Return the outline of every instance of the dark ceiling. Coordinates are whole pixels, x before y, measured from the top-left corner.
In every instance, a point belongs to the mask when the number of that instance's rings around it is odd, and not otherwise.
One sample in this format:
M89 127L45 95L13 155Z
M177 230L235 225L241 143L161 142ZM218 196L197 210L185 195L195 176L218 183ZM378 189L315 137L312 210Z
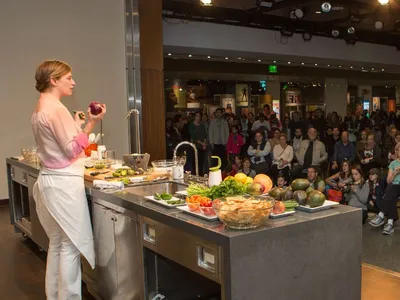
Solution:
M349 43L363 42L394 46L400 50L400 0L389 0L389 4L383 6L376 0L339 0L331 1L311 0L307 1L287 0L271 0L267 1L255 0L212 0L213 6L200 6L200 0L163 0L163 18L186 20L243 26L280 31L282 36L289 36L293 33L301 33L306 39L313 35L333 38L332 31L337 30L339 34L336 38L344 40ZM322 12L321 4L328 1L332 7L329 12ZM303 13L303 18L295 18L293 13L295 9L300 9ZM383 28L377 30L374 24L378 21L383 22ZM355 33L348 33L351 27L355 29Z

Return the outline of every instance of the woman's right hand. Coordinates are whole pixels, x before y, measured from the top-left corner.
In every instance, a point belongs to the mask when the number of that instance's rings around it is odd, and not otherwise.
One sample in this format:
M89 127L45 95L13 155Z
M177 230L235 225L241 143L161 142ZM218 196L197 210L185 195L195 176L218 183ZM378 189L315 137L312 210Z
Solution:
M89 122L96 123L101 120L102 120L106 112L106 105L101 103L102 111L100 114L96 115L91 114L91 111L89 107L88 109L88 118Z

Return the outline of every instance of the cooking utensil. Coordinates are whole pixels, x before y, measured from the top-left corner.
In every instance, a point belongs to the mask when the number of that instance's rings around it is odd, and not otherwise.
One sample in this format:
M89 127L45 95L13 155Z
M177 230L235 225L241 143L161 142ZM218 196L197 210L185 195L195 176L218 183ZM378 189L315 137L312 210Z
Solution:
M104 172L94 171L96 172L91 172L90 175L93 176L97 176L101 174L105 174L109 172L110 171L102 171Z

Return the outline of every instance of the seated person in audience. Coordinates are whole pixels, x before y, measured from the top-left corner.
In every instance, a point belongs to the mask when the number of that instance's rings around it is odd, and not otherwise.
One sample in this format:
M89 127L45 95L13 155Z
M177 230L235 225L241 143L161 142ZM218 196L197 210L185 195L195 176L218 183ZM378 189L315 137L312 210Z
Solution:
M298 162L297 166L293 168L292 175L293 173L293 178L297 178L304 177L304 174L310 166L319 166L328 159L327 153L325 147L323 143L317 140L317 131L313 128L308 129L308 135L309 139L303 140L300 144L299 150L295 154Z
M362 130L360 134L360 139L356 144L356 149L357 153L361 153L365 148L367 141L368 134L366 130Z
M324 182L319 175L319 171L317 167L312 166L308 168L307 173L307 178L310 182L311 183L310 187L323 193L325 192L325 184Z
M270 166L267 160L267 156L271 153L271 147L269 143L265 140L265 136L263 131L257 131L255 135L255 139L249 147L247 153L249 156L252 163L252 167L256 172L258 174L268 174L270 171Z
M343 131L341 137L341 141L339 141L335 144L333 157L332 158L332 173L335 173L339 171L339 167L342 163L342 162L346 160L350 165L354 163L356 156L356 151L355 146L351 143L348 141L349 135L347 131Z
M233 157L233 161L229 164L228 165L226 169L223 173L223 176L221 177L225 178L228 176L235 176L242 167L242 160L239 155L236 155Z
M251 168L251 160L247 157L245 158L244 158L242 162L243 166L244 167L237 172L238 173L242 173L249 177L254 178L256 176L256 172L252 169Z
M271 150L273 151L275 146L279 144L279 137L281 133L282 132L278 129L275 129L273 132L273 137L269 139L268 138L268 142L269 142L271 146Z
M283 173L279 173L277 177L277 187L284 189L288 188L287 187L287 181L284 174Z
M339 172L331 176L325 180L325 183L331 188L337 189L340 190L344 189L346 185L347 184L352 181L351 173L350 164L347 160L345 160L341 163L341 167Z
M380 177L380 173L378 169L374 168L369 171L369 179L367 180L369 187L369 193L367 206L368 210L375 213L379 213L379 210L382 206L382 200L384 193L384 184L381 182Z
M381 151L380 147L376 144L374 135L370 134L368 136L366 145L364 149L360 154L360 160L363 171L366 175L368 173L370 169L375 168L380 168L381 156Z
M284 134L279 134L279 143L274 147L273 152L272 172L275 182L279 173L283 173L287 180L289 180L289 173L291 168L291 164L294 155L292 146L288 145L286 137Z
M299 149L301 141L302 143L303 137L303 133L301 128L296 128L294 137L292 141L292 145L294 152L297 152Z
M387 181L388 185L385 191L384 196L382 200L382 206L378 215L374 219L369 222L369 224L375 227L381 227L385 222L385 215L387 215L387 222L383 230L383 234L388 235L392 234L394 231L394 221L398 219L397 204L398 198L400 195L400 143L398 143L395 148L397 159L390 163L388 172Z
M345 199L349 206L357 207L362 209L362 221L364 224L368 217L367 209L367 205L369 192L369 185L364 179L362 169L360 165L356 165L351 168L352 178L353 179L350 185L346 194L345 195Z

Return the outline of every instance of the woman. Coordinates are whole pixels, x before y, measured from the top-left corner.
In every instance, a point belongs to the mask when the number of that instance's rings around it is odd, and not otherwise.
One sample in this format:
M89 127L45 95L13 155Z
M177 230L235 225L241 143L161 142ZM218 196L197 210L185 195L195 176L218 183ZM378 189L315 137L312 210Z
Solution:
M189 130L191 141L192 143L196 145L197 150L198 154L198 162L199 174L197 175L204 176L204 164L205 156L207 148L207 133L204 125L201 123L202 119L202 113L200 112L196 112L195 115L194 120L189 126ZM192 165L193 167L193 161L192 163L191 161Z
M397 206L398 197L400 196L400 143L398 143L395 148L397 159L390 163L388 172L387 181L388 185L385 190L385 194L382 201L382 206L378 215L368 223L374 227L379 227L383 225L384 221L385 215L387 215L387 223L384 227L383 234L388 235L392 234L394 231L394 221L398 219Z
M291 167L291 163L293 159L294 154L293 153L293 146L288 145L286 137L284 134L279 134L279 144L276 145L273 150L273 156L272 171L273 177L276 183L279 172L283 173L287 181L289 181L289 174Z
M287 116L285 116L283 124L282 133L284 133L286 136L288 141L291 141L292 137L293 134L294 136L294 130L292 133L291 129L293 126L294 122L290 120L291 119Z
M242 162L243 166L244 167L237 172L239 173L243 173L247 176L253 178L256 176L256 170L255 172L252 168L251 170L251 160L247 157L245 158L244 158Z
M396 131L395 135L394 144L389 150L388 156L388 160L389 164L393 161L396 160L396 156L395 149L396 145L400 142L400 131Z
M92 231L84 184L84 150L89 144L88 136L97 122L101 120L106 112L106 106L102 104L102 112L94 117L88 108L88 121L82 131L81 126L86 121L81 121L79 116L83 112L77 112L74 119L60 100L66 96L71 96L75 83L72 78L70 65L60 61L45 61L37 68L35 76L36 82L36 88L40 93L36 108L32 116L31 123L38 148L37 152L41 161L42 167L37 181L34 187L33 195L36 202L36 208L39 219L49 238L49 247L47 257L46 280L46 291L47 299L81 299L81 277L80 254L82 253L93 269L95 265L95 258Z
M360 139L356 144L356 150L358 154L364 150L367 143L367 131L363 130L360 135Z
M235 156L240 155L242 150L242 146L244 146L244 140L241 134L240 134L237 126L233 125L231 129L231 133L228 139L228 141L226 147L227 152L229 156L230 161L233 165Z
M364 150L360 152L360 160L363 171L366 175L368 173L370 169L374 168L378 168L380 167L381 155L381 151L380 147L376 144L375 140L375 136L373 134L369 134L367 138L367 142L365 147Z
M369 186L369 193L367 206L368 210L375 213L379 213L379 210L382 206L382 200L384 193L384 184L381 182L379 174L380 173L378 169L374 168L369 171L369 177L367 181Z
M326 191L327 193L327 199L339 202L344 204L343 192L348 184L352 181L350 165L348 161L344 160L340 167L340 171L326 179L325 182L327 185Z
M249 155L253 165L253 169L255 170L257 174L268 174L270 170L270 167L265 157L270 154L271 150L271 146L270 146L269 142L265 141L264 131L257 131L255 134L255 141L249 146L247 154Z
M353 179L352 183L349 187L347 192L345 196L345 199L349 206L357 207L362 209L362 221L364 224L368 217L367 206L369 191L369 185L364 179L362 169L360 165L356 165L351 168L352 178Z

